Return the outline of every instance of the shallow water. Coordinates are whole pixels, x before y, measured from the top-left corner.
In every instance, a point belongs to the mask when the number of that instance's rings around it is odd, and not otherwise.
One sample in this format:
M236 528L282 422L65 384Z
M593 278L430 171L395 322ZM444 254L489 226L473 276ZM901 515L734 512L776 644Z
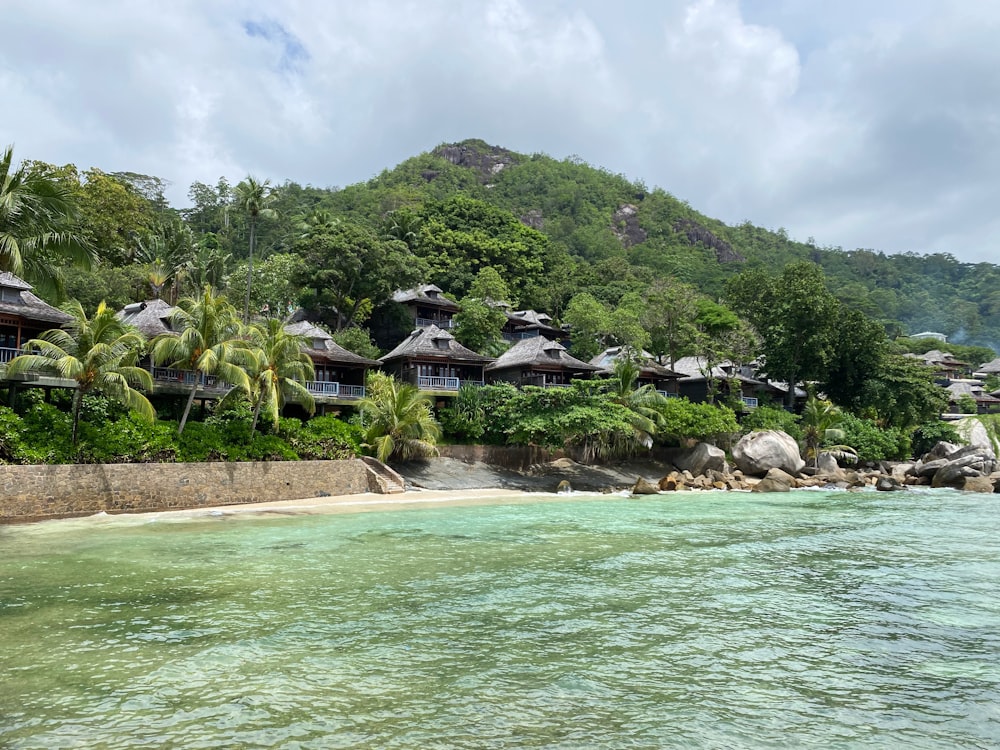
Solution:
M937 491L902 493L685 494L676 496L287 518L218 516L168 521L129 516L0 528L0 746L13 748L224 747L347 748L507 748L818 747L986 748L1000 746L1000 497Z

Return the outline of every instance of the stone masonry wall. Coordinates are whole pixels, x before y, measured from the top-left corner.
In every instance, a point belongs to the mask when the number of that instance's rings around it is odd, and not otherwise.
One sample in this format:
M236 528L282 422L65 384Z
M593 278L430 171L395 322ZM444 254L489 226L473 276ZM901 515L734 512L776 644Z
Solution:
M5 523L94 514L100 512L139 512L297 499L330 495L355 494L379 490L372 482L372 473L360 459L337 461L261 462L239 463L198 463L0 466L0 523Z

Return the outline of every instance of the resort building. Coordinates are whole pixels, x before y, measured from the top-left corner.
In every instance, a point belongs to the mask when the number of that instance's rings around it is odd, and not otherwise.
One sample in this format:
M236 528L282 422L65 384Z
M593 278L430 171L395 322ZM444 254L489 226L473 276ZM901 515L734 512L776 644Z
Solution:
M314 364L314 379L304 384L316 400L317 412L322 415L325 405L348 405L365 396L365 382L368 369L378 366L378 362L353 353L337 344L328 332L307 320L284 326L289 334L304 336L307 341L304 350Z
M8 362L20 353L25 342L52 328L57 328L71 319L70 315L46 303L31 292L32 286L10 272L2 272L0 276L0 363Z
M682 376L678 383L678 394L692 401L702 402L707 400L710 390L714 389L717 398L738 397L745 409L754 409L763 402L772 401L780 404L787 394L788 384L773 382L755 377L754 368L749 365L739 365L728 360L710 365L707 359L701 356L689 356L676 360L672 368ZM796 387L795 392L796 405L803 402L807 395L803 389Z
M513 383L518 386L568 386L573 379L591 377L602 368L572 357L563 345L542 336L522 339L486 368L487 374L491 382L501 381Z
M407 290L401 290L394 293L392 299L403 306L407 311L412 320L412 326L418 328L422 327L435 326L442 329L449 329L453 327L453 316L461 310L458 304L445 296L440 288L432 284L427 284Z
M640 369L636 383L637 387L652 385L657 392L666 397L679 397L678 386L678 381L684 376L667 367L656 362L652 355L645 351L641 351L637 359ZM623 355L624 347L618 346L606 349L590 360L591 364L598 366L603 374L610 376L613 372L615 364Z
M507 321L502 330L502 336L506 341L516 342L524 339L544 336L551 340L562 340L567 335L564 331L552 325L552 319L549 315L531 310L511 311L505 310Z
M379 360L383 370L400 380L414 384L421 390L440 395L454 395L464 384L483 385L485 381L485 368L493 359L477 353L463 346L448 332L434 325L417 328L395 348Z

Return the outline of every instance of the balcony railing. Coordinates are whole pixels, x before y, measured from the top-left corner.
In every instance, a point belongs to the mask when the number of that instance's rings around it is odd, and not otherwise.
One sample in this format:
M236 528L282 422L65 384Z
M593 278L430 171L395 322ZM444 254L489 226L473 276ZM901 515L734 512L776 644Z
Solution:
M195 382L195 373L190 371L159 367L154 367L152 371L152 376L154 381L167 382L188 385L193 385ZM211 388L219 387L220 388L228 387L229 384L224 381L220 380L213 375L200 374L198 377L198 382L200 386Z
M442 329L451 329L453 326L453 321L450 319L440 319L440 320L417 317L415 321L417 327L428 327L432 325Z
M753 397L741 397L741 401L745 407L753 409L758 407L758 399Z
M657 390L658 394L666 398L680 398L680 394L661 390Z
M0 363L8 363L15 357L23 353L22 350L16 348L0 347Z
M419 389L428 390L459 390L461 382L459 378L453 377L418 376L417 383Z
M322 381L308 381L304 384L308 390L315 395L350 398L362 398L366 395L364 386L342 384L338 382Z

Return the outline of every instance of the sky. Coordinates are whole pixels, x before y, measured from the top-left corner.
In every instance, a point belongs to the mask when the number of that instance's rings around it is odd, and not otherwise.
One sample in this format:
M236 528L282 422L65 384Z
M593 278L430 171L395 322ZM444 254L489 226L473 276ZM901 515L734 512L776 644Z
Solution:
M674 194L705 214L733 224L746 220L822 246L951 254L964 262L1000 262L1000 3L995 0L597 0L171 0L0 0L0 145L15 144L15 158L155 175L170 181L170 203L183 207L191 183L247 176L326 187L354 184L442 143L477 138L515 151L576 158Z

